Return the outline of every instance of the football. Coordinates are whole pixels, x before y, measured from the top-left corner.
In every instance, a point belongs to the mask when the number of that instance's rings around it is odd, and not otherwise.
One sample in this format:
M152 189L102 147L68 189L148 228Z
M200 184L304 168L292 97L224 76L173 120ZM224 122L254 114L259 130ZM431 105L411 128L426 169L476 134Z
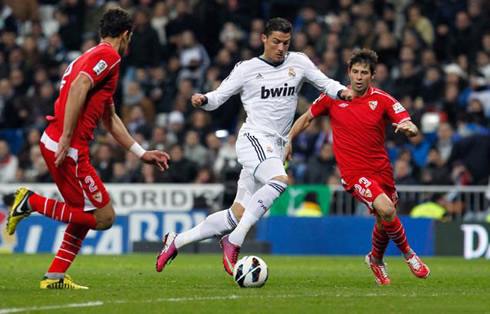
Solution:
M242 288L259 288L264 286L268 278L268 268L265 262L260 258L256 256L245 256L238 261L234 268L233 277L238 286Z

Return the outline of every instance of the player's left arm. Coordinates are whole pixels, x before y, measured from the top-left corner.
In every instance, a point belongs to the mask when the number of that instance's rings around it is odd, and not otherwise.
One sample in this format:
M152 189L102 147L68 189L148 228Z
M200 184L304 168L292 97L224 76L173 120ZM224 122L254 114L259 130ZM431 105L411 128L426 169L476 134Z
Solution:
M102 117L102 121L105 127L121 146L137 155L143 162L156 165L162 172L170 167L168 165L168 160L170 160L170 156L166 152L162 152L157 150L147 151L139 145L129 133L127 129L117 114L113 105L107 106Z
M394 98L390 95L386 93L382 92L377 92L382 95L380 99L384 104L386 112L392 123L393 127L395 127L395 133L401 132L408 137L415 137L418 133L418 129L414 123L411 120L410 116L404 107Z
M408 137L413 137L417 135L419 131L417 127L412 121L408 120L407 120L400 123L392 123L393 127L395 127L395 133L401 132L402 133Z

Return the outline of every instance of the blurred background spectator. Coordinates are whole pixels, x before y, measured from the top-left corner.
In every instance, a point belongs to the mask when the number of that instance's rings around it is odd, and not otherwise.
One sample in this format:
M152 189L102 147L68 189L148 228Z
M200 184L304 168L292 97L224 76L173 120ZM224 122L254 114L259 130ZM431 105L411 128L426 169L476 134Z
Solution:
M454 184L487 185L490 169L490 6L484 0L423 1L419 0L391 1L350 0L346 1L293 1L125 0L119 1L97 0L28 0L22 1L0 0L0 183L22 181L49 182L35 148L46 125L45 116L52 114L62 74L69 63L98 42L97 26L100 15L110 6L119 5L134 14L135 25L127 57L122 60L121 79L115 97L116 108L129 130L144 147L171 151L171 170L162 174L117 149L112 140L101 128L93 145L94 165L105 182L222 182L232 198L240 169L234 148L237 133L245 118L239 97L233 97L212 114L192 108L189 101L192 93L212 91L226 78L237 62L259 56L262 52L261 34L268 19L277 16L289 17L294 27L291 50L306 53L328 76L347 84L346 65L353 49L365 47L377 50L380 59L373 85L397 97L422 131L419 137L408 139L394 134L389 125L387 145L397 184L424 184L437 185ZM340 179L336 168L328 116L318 120L293 143L295 156L288 169L292 181L299 183L335 183ZM297 115L302 115L319 93L306 83L299 98Z

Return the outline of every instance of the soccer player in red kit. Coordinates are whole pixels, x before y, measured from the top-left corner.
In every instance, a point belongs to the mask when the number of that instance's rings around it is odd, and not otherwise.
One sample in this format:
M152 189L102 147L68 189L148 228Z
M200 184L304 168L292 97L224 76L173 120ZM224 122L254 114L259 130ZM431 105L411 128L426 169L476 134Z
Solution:
M46 117L50 123L42 136L40 146L43 157L55 182L63 197L64 201L49 199L24 188L17 189L8 220L8 232L13 235L19 222L35 211L45 216L68 224L64 236L61 246L40 285L40 289L89 289L73 282L66 272L77 255L89 229L105 230L111 227L115 219L115 213L108 194L102 182L90 162L89 143L93 138L93 132L100 120L118 143L138 156L145 163L154 164L162 171L168 168L169 155L164 152L144 150L130 135L122 122L115 112L113 98L119 74L120 61L126 50L130 40L133 22L130 14L118 7L106 11L100 22L101 43L87 51L68 66L61 80L60 94L55 103L55 117Z
M289 137L289 143L307 127L315 117L329 114L333 136L333 148L342 178L341 182L345 190L367 206L376 219L372 235L372 250L364 259L373 272L378 284L389 284L390 280L383 259L384 254L390 240L394 242L404 256L413 274L420 278L426 278L431 272L409 246L403 226L396 213L398 198L393 177L392 169L385 147L386 118L390 120L395 128L395 132L400 132L410 137L417 135L418 129L411 121L409 114L399 102L387 93L370 86L374 75L378 57L374 51L367 49L355 50L349 61L348 70L351 86L355 96L352 101L334 100L323 95L316 99L308 111L299 118L292 127ZM291 145L287 145L285 157L290 159L292 152Z

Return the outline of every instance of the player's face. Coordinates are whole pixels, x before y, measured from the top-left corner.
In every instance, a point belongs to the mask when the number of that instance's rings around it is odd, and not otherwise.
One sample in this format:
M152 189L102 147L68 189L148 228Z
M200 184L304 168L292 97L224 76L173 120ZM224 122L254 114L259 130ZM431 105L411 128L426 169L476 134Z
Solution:
M289 47L291 38L291 33L285 33L278 31L273 31L268 37L263 33L261 38L264 45L264 52L263 57L268 60L275 63L283 61L286 53Z
M357 96L363 96L366 91L371 84L371 80L375 77L373 72L372 74L368 64L355 63L349 70L349 76L351 84L352 89Z

